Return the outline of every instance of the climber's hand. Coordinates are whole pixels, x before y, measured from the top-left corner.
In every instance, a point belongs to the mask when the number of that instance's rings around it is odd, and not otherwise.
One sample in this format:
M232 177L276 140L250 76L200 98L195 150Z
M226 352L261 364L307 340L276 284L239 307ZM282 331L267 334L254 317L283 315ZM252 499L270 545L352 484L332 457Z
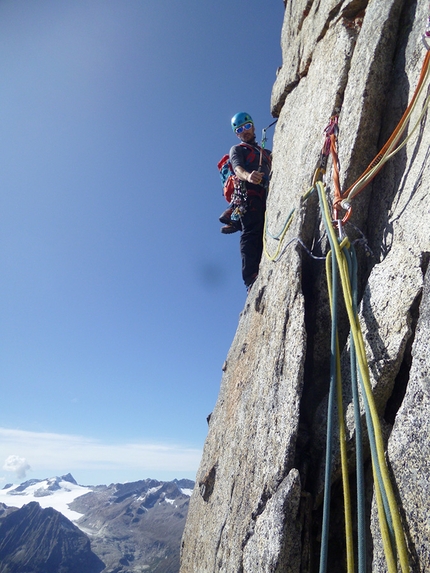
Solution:
M249 173L248 180L248 182L255 184L261 184L263 177L263 173L258 171L251 171L253 172Z

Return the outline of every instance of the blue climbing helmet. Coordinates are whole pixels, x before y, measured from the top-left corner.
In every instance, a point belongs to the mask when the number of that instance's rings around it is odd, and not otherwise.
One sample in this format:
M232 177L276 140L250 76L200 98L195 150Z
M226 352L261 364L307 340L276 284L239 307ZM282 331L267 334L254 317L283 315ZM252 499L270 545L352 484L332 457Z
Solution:
M231 120L232 131L233 130L234 131L239 127L247 123L251 123L254 124L252 118L248 113L244 112L240 112L233 116Z

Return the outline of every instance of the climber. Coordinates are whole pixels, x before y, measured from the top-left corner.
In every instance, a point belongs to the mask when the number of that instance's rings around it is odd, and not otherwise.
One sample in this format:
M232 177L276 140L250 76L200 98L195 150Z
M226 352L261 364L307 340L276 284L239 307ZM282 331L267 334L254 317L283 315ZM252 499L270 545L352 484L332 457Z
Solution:
M230 232L236 230L239 222L242 233L240 241L240 248L242 260L242 275L245 285L249 291L257 276L263 247L263 236L267 189L268 188L271 166L271 152L263 149L257 144L253 120L247 112L239 112L232 118L231 125L234 132L244 145L240 144L233 146L230 151L230 161L237 179L231 207L220 216L220 221L233 228ZM229 230L224 228L224 233Z

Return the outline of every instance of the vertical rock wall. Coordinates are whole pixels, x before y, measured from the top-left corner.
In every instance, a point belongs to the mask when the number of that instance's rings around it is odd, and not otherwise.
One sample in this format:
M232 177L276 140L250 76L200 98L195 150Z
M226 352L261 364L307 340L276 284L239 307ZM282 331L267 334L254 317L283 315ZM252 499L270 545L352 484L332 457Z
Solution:
M329 309L323 261L311 258L304 247L323 257L328 250L316 196L301 200L310 183L323 144L322 134L332 114L339 113L339 151L342 190L347 188L359 176L391 134L414 91L426 51L421 41L428 15L428 0L286 0L282 39L283 63L272 91L272 114L279 118L275 131L273 174L267 212L268 233L277 236L293 206L296 210L277 262L262 259L259 276L248 297L224 369L218 401L212 415L182 543L181 573L313 573L318 567L325 446L326 407L329 378ZM430 448L428 438L430 422L430 362L428 356L430 313L430 274L427 269L430 255L429 158L430 133L425 113L414 135L365 190L353 200L353 215L346 231L352 240L366 238L367 250L358 242L360 315L376 402L387 442L387 457L407 539L411 572L430 571ZM346 572L343 538L342 497L335 453L329 571ZM372 500L372 486L369 472L367 516L369 539L368 571L387 572ZM351 452L354 438L351 409L346 391L345 406ZM340 341L346 352L348 328L345 313L340 314ZM409 133L420 117L423 97L410 120ZM268 250L273 253L279 243L268 235Z

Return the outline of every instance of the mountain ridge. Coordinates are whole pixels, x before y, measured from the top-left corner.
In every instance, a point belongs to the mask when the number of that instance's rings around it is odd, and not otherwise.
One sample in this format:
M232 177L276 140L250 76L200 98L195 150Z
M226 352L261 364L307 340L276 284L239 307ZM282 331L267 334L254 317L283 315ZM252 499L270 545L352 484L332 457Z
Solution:
M38 517L37 531L46 525L46 511L58 513L56 520L80 531L91 545L91 551L103 564L103 573L136 573L144 570L150 573L178 573L180 542L188 510L189 498L195 482L187 479L176 479L169 482L147 479L132 482L93 486L80 486L71 474L50 478L28 480L18 485L7 484L0 492L0 523L4 524L4 532L10 527L11 519L16 519L30 510ZM30 533L28 529L25 539L28 546L27 553L35 552L37 547L30 542ZM40 553L46 557L50 547L40 547ZM71 563L68 557L64 554L64 561ZM42 559L36 552L35 561ZM8 547L13 554L14 547ZM20 507L9 507L14 504Z
M37 502L33 501L20 508L0 516L0 573L66 573L99 573L105 569L105 565L91 550L89 539L81 530L62 514L51 508L42 509Z

